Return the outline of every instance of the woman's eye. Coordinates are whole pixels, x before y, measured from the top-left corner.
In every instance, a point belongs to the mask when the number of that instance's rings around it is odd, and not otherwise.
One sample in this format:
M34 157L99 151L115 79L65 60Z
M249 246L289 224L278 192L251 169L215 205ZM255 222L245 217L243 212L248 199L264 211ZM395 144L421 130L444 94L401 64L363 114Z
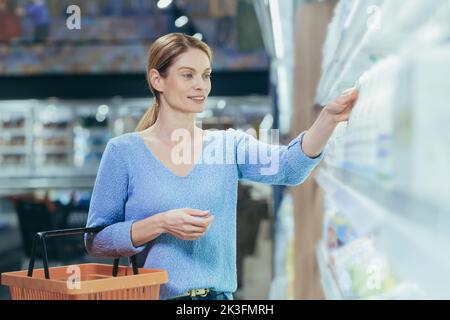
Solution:
M211 74L208 74L204 75L204 78L207 79L211 79Z
M182 76L187 79L189 79L193 77L193 75L191 74L183 74Z

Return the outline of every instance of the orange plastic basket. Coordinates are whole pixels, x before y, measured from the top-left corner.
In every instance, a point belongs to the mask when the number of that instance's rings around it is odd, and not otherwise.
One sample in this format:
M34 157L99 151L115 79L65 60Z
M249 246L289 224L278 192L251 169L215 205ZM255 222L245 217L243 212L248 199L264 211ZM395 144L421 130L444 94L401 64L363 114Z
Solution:
M168 282L168 275L165 270L137 268L135 258L131 257L132 267L119 266L119 259L115 259L113 265L91 263L49 268L46 250L45 238L64 235L69 235L100 231L103 228L82 228L43 232L37 234L34 242L28 272L27 270L3 273L1 277L2 284L8 286L13 300L155 300L159 299L160 285ZM42 244L44 268L34 270L34 263L37 243L40 239Z

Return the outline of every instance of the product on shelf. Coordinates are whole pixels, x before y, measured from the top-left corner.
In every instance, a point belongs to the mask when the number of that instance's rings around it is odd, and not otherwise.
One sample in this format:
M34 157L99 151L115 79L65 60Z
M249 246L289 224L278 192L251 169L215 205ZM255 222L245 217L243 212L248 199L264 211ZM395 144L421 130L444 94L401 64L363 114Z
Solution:
M377 295L388 292L393 287L393 281L386 260L377 253L373 240L366 238L358 238L347 245L331 252L332 258L332 267L335 273L338 284L345 296L350 299L366 299L373 295Z
M23 128L25 124L26 118L24 114L11 112L11 113L4 114L0 119L0 126L4 129Z
M3 137L0 137L0 146L22 146L26 144L26 137L24 136L9 136L8 134L4 134Z
M27 132L27 125L29 124L30 114L27 103L19 103L7 101L1 103L2 112L0 112L0 165L2 169L0 172L0 176L8 175L13 170L17 173L22 174L29 159L28 151L29 141L29 136Z
M328 249L334 249L345 245L354 239L355 235L352 227L347 219L336 211L332 209L327 209L325 213L325 220L324 224L326 228L326 241Z
M68 167L72 165L73 151L72 133L73 127L72 123L73 119L73 115L72 110L68 107L51 103L47 105L40 105L36 111L36 119L33 132L34 136L34 158L35 164L39 167L57 167L56 170L60 170L59 167Z
M0 164L3 166L19 167L25 165L26 161L26 157L23 155L15 155L9 154L7 155L1 155L0 158Z
M429 1L425 0L412 0L408 2L408 7L404 8L405 4L399 1L373 0L363 0L359 1L347 0L342 0L337 3L333 19L328 28L328 32L323 51L322 74L316 96L316 102L322 105L326 104L343 90L354 85L363 72L368 69L376 63L392 54L408 51L412 46L421 48L417 42L417 38L423 39L419 42L445 41L449 28L444 21L448 21L450 14L448 7L448 1L444 0ZM430 26L426 33L421 32L426 26Z
M450 204L450 171L447 166L450 161L450 135L447 129L450 116L449 100L450 84L447 77L450 72L450 44L445 44L422 49L408 55L405 60L405 87L408 93L397 107L396 118L396 130L394 146L395 156L394 155L395 186L431 203L437 203Z
M393 154L392 145L395 131L394 112L396 106L400 101L401 84L404 79L399 72L401 68L400 58L392 57L382 61L365 73L360 80L360 91L357 103L352 112L348 123L340 124L333 137L333 150L330 150L328 162L335 166L354 171L369 178L383 180L388 180L392 178L392 160Z
M385 188L401 190L405 193L430 201L446 202L450 197L450 177L446 165L450 163L449 136L445 129L450 113L448 106L448 93L450 89L446 75L450 73L450 45L443 45L424 49L400 56L393 56L379 63L365 73L360 80L360 95L348 123L341 125L335 133L328 150L327 162L334 166L353 171L375 181Z

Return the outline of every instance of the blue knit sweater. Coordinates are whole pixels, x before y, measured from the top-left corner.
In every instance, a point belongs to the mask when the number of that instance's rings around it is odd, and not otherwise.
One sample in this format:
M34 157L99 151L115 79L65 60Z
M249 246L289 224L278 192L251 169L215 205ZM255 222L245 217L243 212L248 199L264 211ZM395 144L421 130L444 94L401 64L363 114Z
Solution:
M137 254L138 267L166 269L169 276L169 282L161 286L160 297L164 299L180 294L189 289L208 288L218 291L233 292L237 289L236 256L236 213L238 180L243 179L270 184L287 185L297 185L303 182L314 168L323 159L323 154L313 160L304 154L300 147L304 132L300 134L286 146L266 144L239 130L229 129L223 130L205 131L203 149L204 161L199 161L186 176L177 176L157 159L138 133L128 133L112 139L108 142L100 164L91 200L87 227L108 226L99 233L86 235L85 244L90 255L102 257L126 257ZM194 241L183 241L165 233L143 246L134 247L130 236L132 223L164 211L186 207L209 211L215 218L210 227L203 237ZM274 159L268 165L267 158L263 161L261 149Z

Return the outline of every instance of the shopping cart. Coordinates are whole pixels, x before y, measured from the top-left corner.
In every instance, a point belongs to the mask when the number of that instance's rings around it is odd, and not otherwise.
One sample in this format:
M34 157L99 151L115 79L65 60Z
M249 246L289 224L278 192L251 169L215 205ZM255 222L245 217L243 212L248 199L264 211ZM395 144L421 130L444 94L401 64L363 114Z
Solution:
M50 237L59 237L101 232L104 227L81 228L39 232L34 237L28 270L3 273L1 277L1 283L9 287L12 300L155 300L159 299L160 285L168 282L168 275L166 270L137 268L135 255L130 258L132 268L119 265L119 258L114 259L113 265L90 263L48 268L48 261L46 239ZM41 244L44 269L34 269L37 246Z

